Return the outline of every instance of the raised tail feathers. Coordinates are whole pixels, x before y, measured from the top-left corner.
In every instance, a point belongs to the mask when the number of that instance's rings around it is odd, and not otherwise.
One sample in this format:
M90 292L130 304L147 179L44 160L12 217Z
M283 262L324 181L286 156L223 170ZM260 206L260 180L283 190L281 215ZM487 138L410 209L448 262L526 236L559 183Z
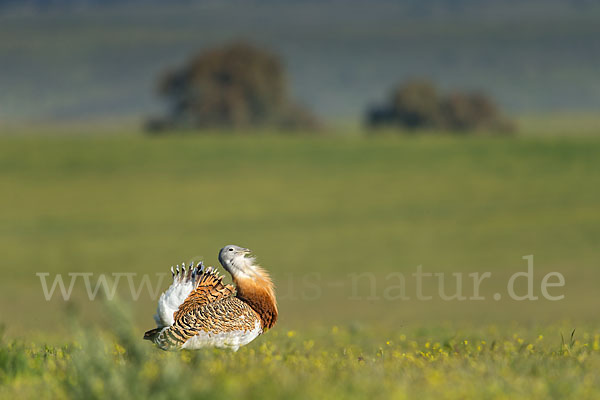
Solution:
M187 268L184 263L181 266L177 265L176 268L171 267L173 282L169 287L160 297L155 318L157 326L171 326L174 322L173 315L188 296L197 286L199 280L209 268L206 268L201 261L195 268L192 262Z

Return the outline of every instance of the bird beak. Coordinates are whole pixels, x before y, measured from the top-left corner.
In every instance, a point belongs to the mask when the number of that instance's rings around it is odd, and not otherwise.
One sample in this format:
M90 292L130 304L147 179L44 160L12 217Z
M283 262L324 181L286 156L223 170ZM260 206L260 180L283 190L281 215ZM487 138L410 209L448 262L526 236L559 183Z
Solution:
M240 250L241 253L245 255L247 255L251 253L251 250L246 248L244 248Z

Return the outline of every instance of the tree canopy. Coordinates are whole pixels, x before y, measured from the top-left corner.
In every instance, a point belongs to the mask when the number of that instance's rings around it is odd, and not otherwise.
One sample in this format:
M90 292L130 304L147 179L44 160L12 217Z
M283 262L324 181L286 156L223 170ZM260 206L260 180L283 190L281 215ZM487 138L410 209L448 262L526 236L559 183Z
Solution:
M413 79L395 87L384 105L373 107L367 111L367 124L371 127L399 127L410 130L425 129L438 129L463 132L480 130L498 132L510 132L513 128L513 124L501 112L499 108L490 97L482 93L457 91L446 95L440 95L432 83L423 79Z
M306 109L294 102L291 98L284 66L278 56L266 50L244 42L240 42L210 49L195 56L186 64L163 75L159 81L158 90L169 106L167 117L152 121L151 128L175 127L196 128L222 127L227 128L244 128L260 126L271 126L288 129L311 129L318 125L317 119Z

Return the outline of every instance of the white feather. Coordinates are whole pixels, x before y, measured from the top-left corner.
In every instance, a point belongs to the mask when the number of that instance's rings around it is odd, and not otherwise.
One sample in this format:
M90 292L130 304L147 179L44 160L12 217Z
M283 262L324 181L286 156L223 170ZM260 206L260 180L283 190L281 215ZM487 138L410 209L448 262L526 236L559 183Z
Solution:
M219 333L203 332L190 338L183 344L182 348L192 350L207 347L229 348L235 351L240 347L249 343L262 333L262 328L260 322L256 320L254 329L248 331L240 330Z
M173 283L171 285L160 297L158 303L157 311L154 317L157 327L171 326L174 322L174 314L185 300L194 288L194 284L193 280L179 279L179 265L175 274Z

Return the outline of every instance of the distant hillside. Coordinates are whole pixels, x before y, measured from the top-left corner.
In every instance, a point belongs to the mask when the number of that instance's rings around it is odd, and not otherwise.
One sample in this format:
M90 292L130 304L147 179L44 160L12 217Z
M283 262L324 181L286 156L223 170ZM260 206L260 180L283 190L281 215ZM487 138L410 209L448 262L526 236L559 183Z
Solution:
M295 96L325 116L360 116L366 105L381 99L392 84L412 76L428 76L443 88L482 89L490 93L505 108L517 112L600 108L600 6L597 2L580 0L560 1L527 0L493 1L458 0L418 1L274 1L187 1L169 2L86 0L0 0L0 120L73 118L146 115L160 110L161 106L154 92L157 75L168 67L180 64L199 49L233 39L243 38L263 44L282 55L287 64Z
M168 4L189 6L220 5L224 3L234 4L238 6L252 7L268 5L301 6L321 6L328 7L335 6L363 4L367 3L371 6L392 5L397 9L401 10L409 16L420 16L437 14L454 15L476 15L487 14L499 16L523 13L542 15L554 12L580 11L594 6L595 0L451 0L395 0L372 0L368 2L355 0L346 1L336 0L256 0L252 1L186 0L170 0ZM135 5L164 5L165 1L159 0L0 0L0 7L12 10L18 9L66 11L76 9L101 7L110 8Z

